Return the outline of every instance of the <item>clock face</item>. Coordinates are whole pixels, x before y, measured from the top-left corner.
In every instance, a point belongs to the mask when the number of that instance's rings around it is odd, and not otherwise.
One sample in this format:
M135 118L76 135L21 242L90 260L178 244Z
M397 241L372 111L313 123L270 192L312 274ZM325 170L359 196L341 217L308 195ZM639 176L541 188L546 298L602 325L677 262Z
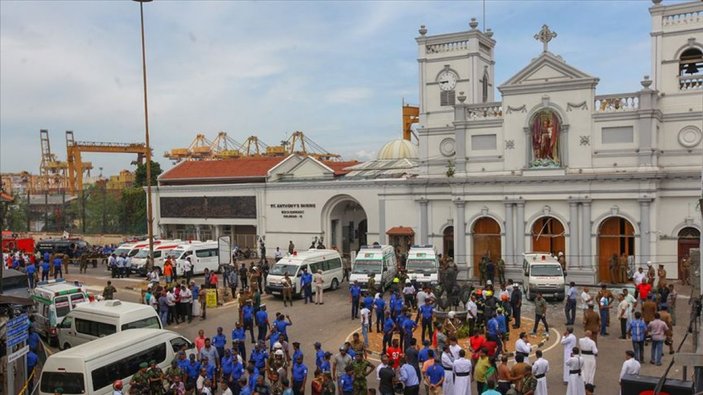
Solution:
M457 75L453 72L449 70L443 70L439 75L437 81L441 90L446 91L450 91L454 89L456 85L457 81Z

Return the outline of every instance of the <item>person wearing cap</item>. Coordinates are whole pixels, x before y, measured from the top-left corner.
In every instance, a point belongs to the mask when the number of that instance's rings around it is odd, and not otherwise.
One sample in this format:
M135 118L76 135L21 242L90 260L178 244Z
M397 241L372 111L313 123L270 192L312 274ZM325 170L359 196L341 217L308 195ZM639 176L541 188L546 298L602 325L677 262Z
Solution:
M656 274L655 270L651 261L647 261L647 278L649 283L653 286L655 281L655 274Z
M179 364L180 358L179 360L180 354L174 359L172 360L170 365L164 373L164 377L166 381L167 381L169 385L175 381L175 377L183 377L186 373L180 368Z
M303 267L303 272L301 276L301 286L303 289L305 304L308 304L308 302L313 303L312 292L312 285L313 279L312 275L308 272L307 267Z
M564 308L566 320L566 326L574 325L575 321L576 314L577 294L577 290L575 284L572 280L569 284L569 287L566 293L565 307Z
M536 335L539 323L542 322L544 326L544 333L548 335L549 331L549 326L547 322L546 316L547 312L547 304L542 295L541 292L537 292L534 304L535 304L535 315L534 326L532 332L533 335Z
M130 383L130 390L134 389L137 390L137 393L145 392L149 390L149 376L148 372L149 364L146 362L141 362L139 365L139 370L132 377Z
M658 264L659 267L657 271L658 281L658 287L660 288L664 287L665 289L667 286L667 279L666 281L667 273L663 264Z
M256 343L254 332L254 309L252 305L252 299L247 299L245 304L242 308L242 318L243 324L245 331L249 331L251 336L251 343Z
M234 329L232 331L232 348L237 349L242 358L246 360L246 332L241 322L237 322Z
M315 304L318 305L324 304L323 299L324 279L322 274L322 270L318 270L313 276L313 281L315 288Z
M360 298L362 292L359 284L356 280L350 285L350 289L351 315L351 319L353 320L358 318Z
M431 336L432 330L432 316L433 318L434 307L432 303L432 299L426 298L424 301L424 305L420 306L415 320L417 323L421 318L421 340L424 341L425 339L425 335Z
M261 372L263 372L266 366L266 359L268 358L268 354L266 350L265 344L262 340L256 344L256 346L252 351L248 362L253 362L254 366Z
M409 279L405 279L404 287L402 290L403 298L404 296L405 305L411 308L417 308L415 298L416 290Z
M224 355L225 347L227 343L227 339L225 334L223 332L223 328L218 326L217 333L212 338L212 344L217 351L219 358L222 358Z
M292 366L292 374L291 374L293 381L293 393L296 395L301 395L305 393L306 381L307 383L308 370L307 366L303 362L303 356L299 355L295 360Z
M601 317L601 336L605 336L608 335L607 330L610 324L610 309L613 304L615 298L611 291L607 289L606 283L601 284L601 290L597 293L596 299L598 303Z
M159 394L163 393L163 386L164 374L160 367L157 365L155 360L151 360L149 363L149 368L147 374L150 392L153 394Z
M374 305L372 310L376 311L375 312L376 320L376 333L383 333L384 314L386 303L381 294L382 293L376 293L374 297L373 303Z
M266 339L266 336L269 331L271 327L269 320L268 314L266 310L266 305L262 303L259 308L255 315L255 321L258 328L258 335L257 340L261 341Z
M314 343L315 355L315 360L316 368L318 368L319 369L321 365L324 360L324 356L325 352L322 350L322 346L320 342L316 342Z
M321 362L319 368L322 372L327 374L327 373L331 374L332 372L331 361L332 353L328 352L324 352L322 361Z

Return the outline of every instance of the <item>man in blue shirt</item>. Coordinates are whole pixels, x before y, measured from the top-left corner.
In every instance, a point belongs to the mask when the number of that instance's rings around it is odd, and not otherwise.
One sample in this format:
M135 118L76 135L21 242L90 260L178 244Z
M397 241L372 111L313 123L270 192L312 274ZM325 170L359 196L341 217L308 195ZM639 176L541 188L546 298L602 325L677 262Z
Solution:
M410 341L413 337L413 333L417 326L414 320L410 319L410 318L403 315L405 318L402 324L402 329L403 337L401 340L401 346L400 344L401 349L410 345Z
M303 357L301 354L295 361L292 366L293 392L296 395L300 395L304 394L307 379L308 369L303 363Z
M425 384L429 386L430 391L429 392L430 394L441 393L442 389L442 385L444 381L445 375L444 369L439 361L437 361L428 368L425 374Z
M274 347L275 343L279 342L281 334L280 333L275 325L273 326L272 326L270 334L265 339L269 341L269 351L272 351Z
M26 265L25 271L28 279L29 285L30 288L34 288L35 284L35 277L36 267L34 263L28 262Z
M569 289L567 291L565 308L566 326L574 325L576 312L576 305L577 291L575 286L575 282L571 281L569 285Z
M232 345L233 349L237 349L242 358L246 361L246 333L243 327L241 322L237 322L235 327L232 331L232 340L233 344Z
M300 348L300 343L298 342L293 342L292 344L293 348L293 352L292 359L294 361L298 359L299 357L303 357L303 353Z
M37 352L39 344L40 344L40 339L39 334L37 334L32 326L30 326L29 329L29 334L28 336L27 343L29 346L31 351Z
M307 267L303 267L303 272L301 276L301 285L303 289L305 304L309 303L307 302L313 303L312 296L312 284L313 278L311 274L307 272Z
M227 342L226 335L223 334L223 328L218 326L216 335L212 337L212 344L216 349L218 353L219 358L222 358L224 355L226 343Z
M376 316L376 332L381 333L383 325L384 317L384 313L386 302L380 294L374 300L374 305Z
M350 287L351 312L351 319L353 320L358 318L359 306L361 291L358 281L355 281Z
M254 332L253 328L254 322L253 323L254 313L254 309L252 305L252 302L249 298L245 303L245 305L242 309L242 316L244 329L245 331L249 330L251 335L251 342L256 343L254 336Z
M48 259L44 259L41 263L41 281L48 281L49 277L50 268L50 264Z
M353 395L353 368L350 364L345 367L345 372L339 380L339 384L343 395Z
M391 314L389 311L385 311L385 317L383 327L383 344L382 355L385 355L387 346L390 346L394 329L395 329L395 321L391 318Z
M322 350L320 342L316 342L314 343L315 353L315 358L316 368L320 368L324 360L324 358L325 352Z
M428 337L432 337L432 319L434 307L432 304L432 299L428 297L425 301L424 305L420 306L419 310L417 315L416 322L419 320L417 318L421 318L421 340L424 341L427 332Z
M319 368L323 373L327 374L327 373L331 374L332 373L331 364L330 359L331 361L332 353L328 352L325 352L323 357L323 361L321 363Z
M399 315L402 311L404 306L404 298L398 294L394 294L395 298L392 297L391 302L391 307L393 311L391 315L395 316Z
M232 360L233 358L232 367L232 371L231 375L233 383L237 383L242 376L244 371L244 366L239 360L238 356L238 352L235 348L232 351Z
M263 342L259 342L252 351L249 361L253 363L256 368L260 371L262 371L265 369L266 359L268 358L268 354L266 351L265 346Z
M644 346L647 326L642 317L641 312L635 312L634 319L628 323L627 328L627 333L631 338L635 355L635 359L642 363L644 362Z
M404 386L404 394L419 394L419 378L416 369L409 363L407 361L405 356L400 358L399 380Z
M418 359L419 365L423 365L425 361L429 360L429 354L431 342L430 340L423 340L423 347L418 353Z
M289 316L279 313L277 313L276 319L274 323L279 333L287 336L287 326L291 326L292 322Z
M495 313L493 313L493 317L488 321L487 330L487 340L491 341L495 341L497 344L497 348L498 352L502 352L503 348L502 347L502 333L500 329L500 325Z
M257 339L260 340L265 340L265 339L270 327L269 323L268 314L266 311L266 304L261 304L259 311L256 312L255 316L256 322L258 329L258 335Z
M201 366L200 362L195 359L195 354L190 354L189 358L189 362L187 366L186 372L188 377L187 378L188 383L195 385L197 379L199 375Z
M53 262L54 268L54 279L61 278L63 278L62 269L63 260L61 259L60 255L56 255L56 256Z
M26 353L27 371L27 377L30 377L31 374L36 366L38 362L38 358L37 354L30 350ZM27 393L31 393L33 389L34 377L33 375L28 381L28 389Z

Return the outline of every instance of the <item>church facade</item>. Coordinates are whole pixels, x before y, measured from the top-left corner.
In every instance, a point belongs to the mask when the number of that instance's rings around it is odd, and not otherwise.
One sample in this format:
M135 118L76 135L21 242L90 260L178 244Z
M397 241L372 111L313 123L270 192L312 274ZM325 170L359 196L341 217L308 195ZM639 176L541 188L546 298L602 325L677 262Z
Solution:
M240 229L265 238L269 251L277 246L285 250L289 241L305 249L315 237L323 237L325 244L351 254L361 245L377 241L396 245L431 244L455 261L468 278L475 277L481 256L505 259L509 276L520 276L523 252L540 251L565 254L569 279L581 283L614 282L611 262L626 261L632 268L651 262L664 265L670 278L676 278L689 249L697 246L701 228L699 205L703 149L703 2L667 5L655 0L650 10L652 21L652 73L629 93L597 94L598 78L588 75L549 50L549 42L558 36L545 25L535 36L543 50L513 77L496 87L494 77L494 33L480 30L473 19L467 31L432 36L423 25L416 40L418 46L420 121L417 130L419 145L393 141L383 148L377 161L344 167L296 155L262 165L258 173L243 176L233 168L251 165L208 165L215 170L187 169L200 164L184 162L163 174L154 193L157 227L163 237L187 237L189 232L202 239L228 234L237 239ZM172 202L189 200L193 207L174 206ZM501 101L495 101L495 88L501 93Z

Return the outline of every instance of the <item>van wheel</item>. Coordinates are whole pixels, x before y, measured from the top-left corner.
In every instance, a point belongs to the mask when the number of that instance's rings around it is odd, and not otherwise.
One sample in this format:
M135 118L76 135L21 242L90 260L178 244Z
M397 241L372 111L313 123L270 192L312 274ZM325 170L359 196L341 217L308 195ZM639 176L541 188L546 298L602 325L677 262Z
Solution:
M335 278L334 278L331 283L331 290L335 290L339 288L339 283L337 279Z

